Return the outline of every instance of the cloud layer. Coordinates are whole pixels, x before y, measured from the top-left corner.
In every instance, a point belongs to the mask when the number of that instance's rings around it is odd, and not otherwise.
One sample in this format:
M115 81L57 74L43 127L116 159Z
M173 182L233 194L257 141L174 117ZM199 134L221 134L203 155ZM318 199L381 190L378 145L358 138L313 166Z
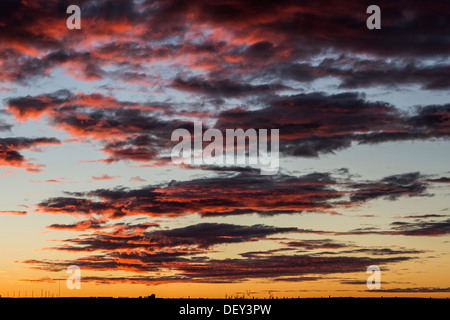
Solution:
M366 246L346 241L347 237L444 237L450 235L449 216L433 211L385 218L381 224L372 213L359 216L359 226L341 231L318 227L286 227L283 219L288 215L321 215L336 218L350 218L349 212L377 204L414 198L428 199L449 184L448 172L433 172L428 163L417 169L393 172L370 179L357 176L352 164L338 170L281 171L275 176L262 176L254 167L186 165L179 168L171 167L172 132L180 127L194 133L193 121L203 121L203 129L280 129L280 157L297 164L303 158L324 159L358 144L371 145L375 154L378 145L388 142L422 141L430 144L448 142L450 135L450 104L444 101L449 88L450 4L444 0L383 2L381 30L366 29L367 9L371 1L332 0L320 5L317 1L141 0L76 0L69 2L82 8L82 30L67 30L67 0L5 1L0 4L0 93L5 96L0 114L0 167L38 173L49 164L44 156L38 161L28 155L72 140L101 152L101 158L92 159L93 153L76 154L85 165L101 165L101 171L87 171L90 185L46 193L36 202L35 213L53 214L56 220L46 228L72 235L49 249L78 255L72 260L27 259L23 262L36 269L58 272L73 264L91 271L125 270L134 273L131 277L94 275L83 278L96 284L119 283L155 284L181 282L210 283L236 283L252 279L293 282L319 280L338 273L362 272L371 264L389 266L421 258L426 251L416 248ZM165 183L157 183L147 176L109 171L114 164L142 168L168 166L167 170L190 170L196 174L195 178L177 178L170 172ZM78 179L71 176L64 178L27 179L29 183L69 183ZM388 292L448 292L447 288L421 287L392 290ZM31 136L35 127L50 127L57 137ZM222 256L225 245L240 248L234 256ZM1 210L0 215L27 215L23 210ZM280 226L260 223L261 218L280 219ZM71 223L58 223L60 213L77 219ZM431 98L425 103L415 104L417 92ZM407 95L407 101L401 106L394 102ZM181 218L196 221L179 226ZM256 223L243 224L251 214ZM254 251L242 250L250 245L258 247ZM123 178L133 185L118 185ZM54 281L45 277L34 281ZM232 219L232 224L219 219Z

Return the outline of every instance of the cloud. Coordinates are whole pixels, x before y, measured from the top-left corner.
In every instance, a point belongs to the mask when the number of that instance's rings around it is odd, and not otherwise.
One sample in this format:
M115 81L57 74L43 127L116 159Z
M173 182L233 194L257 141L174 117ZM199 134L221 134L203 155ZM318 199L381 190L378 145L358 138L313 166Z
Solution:
M120 176L110 176L106 174L102 174L104 175L96 176L92 176L92 179L97 181L102 180L113 180L117 178L120 178Z
M23 215L27 215L27 212L25 211L0 211L0 214L1 216L6 215L15 215L19 216Z
M23 126L28 119L38 119L80 141L88 141L105 154L99 162L133 161L144 167L171 164L167 155L172 146L170 134L179 127L193 132L192 120L208 120L203 129L251 128L280 129L280 152L285 157L306 158L332 154L359 144L444 139L449 139L450 104L428 104L406 109L347 90L418 87L422 90L444 90L449 88L448 39L449 20L436 17L436 12L449 13L449 6L445 1L433 0L422 3L403 0L383 5L383 28L373 33L366 26L368 1L332 0L323 6L314 1L216 1L194 0L118 1L74 0L82 9L82 30L71 31L66 28L66 1L19 1L5 0L0 3L0 90L21 86L39 88L43 79L62 74L95 86L95 91L81 92L65 90L6 98L5 107ZM126 188L122 186L66 193L42 200L37 206L37 212L81 216L83 220L66 224L54 223L48 229L79 232L83 235L64 240L55 250L96 254L73 261L27 260L28 265L55 272L75 263L90 270L148 272L174 271L175 276L153 275L109 278L118 283L154 284L172 282L236 283L252 278L300 281L338 272L360 272L369 264L390 264L408 260L420 254L419 250L358 247L331 239L277 239L278 234L302 233L328 237L343 235L443 236L449 233L448 221L430 220L441 216L431 214L394 222L385 229L364 226L347 232L269 226L258 224L249 226L209 222L165 230L153 223L127 223L120 219L135 216L176 218L194 214L204 218L249 215L271 216L282 214L323 213L338 215L341 209L357 208L375 199L396 200L402 197L430 196L427 188L435 183L448 183L448 177L432 178L419 172L410 172L362 181L349 174L347 179L328 172L294 175L261 176L251 167L185 166L182 169L204 169L206 177ZM45 166L29 162L24 150L39 151L40 147L60 144L56 138L0 138L0 165L37 172ZM239 258L216 259L210 254L218 245L271 240L283 246L270 252L243 252ZM317 80L328 82L338 93L313 92L322 85ZM131 90L131 101L118 98L120 90ZM137 91L161 100L138 101ZM13 126L0 119L0 132L10 132ZM117 176L95 174L94 180L111 180ZM89 277L93 283L105 283L108 277ZM64 179L34 180L56 184ZM146 182L140 177L132 177L129 182ZM2 211L6 214L23 214L19 211ZM308 254L290 254L305 249Z
M184 164L180 166L182 167L180 168L190 169L199 169L207 171L212 171L221 174L221 173L225 174L242 173L256 173L260 172L260 169L249 167L251 166L242 167L244 166L227 166L205 165L190 165Z
M197 107L187 111L184 103L141 103L119 100L111 95L77 93L61 90L52 93L8 99L8 109L20 120L49 116L51 124L76 136L88 136L99 141L110 162L124 160L147 162L162 160L162 151L168 151L171 132L178 127L189 127L187 122L169 120L160 115L176 114L180 118L205 113L217 122L218 129L238 127L259 127L263 122L267 127L280 129L282 154L299 157L315 157L348 148L354 143L378 143L389 141L448 138L449 105L422 106L414 113L407 115L388 103L367 101L362 94L351 92L329 95L320 92L301 94L286 82L293 80L308 82L320 78L334 77L341 80L341 88L371 87L378 85L422 84L426 89L440 89L448 87L448 65L439 62L424 64L417 57L437 58L446 55L446 39L441 32L447 23L430 18L432 10L446 10L447 6L438 0L427 5L403 3L409 12L401 10L401 4L388 4L384 7L383 28L375 33L365 29L367 3L344 5L333 0L328 7L339 6L340 10L321 10L312 2L249 3L192 1L188 4L173 0L151 2L107 1L101 3L86 0L81 2L83 9L83 29L76 33L55 27L60 24L64 26L67 16L61 4L38 1L32 7L27 3L14 4L10 0L4 3L5 21L2 36L5 45L2 63L3 78L9 81L24 81L30 77L48 77L53 69L60 68L75 77L88 81L109 78L119 82L142 81L146 74L156 74L152 86L158 91L166 89L175 90L183 97L191 93ZM226 104L225 111L214 114L203 105L212 103ZM239 107L231 109L225 100L240 98ZM20 70L11 63L21 57ZM160 72L162 64L168 66L172 72ZM261 107L257 110L244 107L255 104ZM318 57L318 62L311 63L311 57ZM289 93L279 97L281 90ZM408 34L417 35L413 40Z
M33 179L27 180L31 183L50 183L67 184L75 184L79 182L70 181L70 179L62 177L63 178L58 179L54 179L40 180L31 180Z
M114 241L115 236L118 240L122 235L125 239L128 236L137 236L135 235L143 236L144 232L145 231L150 228L160 228L159 224L147 222L135 224L122 222L113 224L108 224L107 221L96 219L89 219L87 220L82 220L69 224L53 224L47 227L47 229L73 231L94 231L99 240L103 239L106 244L108 240ZM71 248L67 246L54 248L60 250L74 251L76 250L83 251L83 247ZM80 239L66 240L67 243L72 242L75 244L89 243L88 239L80 241ZM100 248L85 246L86 251L90 251L106 249L106 247ZM125 245L123 248L128 249ZM90 238L91 240L95 238Z
M392 233L410 236L444 236L450 234L450 219L436 222L424 222L426 221L408 223L406 222L393 222L391 225L393 230Z
M195 243L201 248L207 248L214 245L225 243L244 242L255 241L266 238L267 236L282 233L296 232L297 228L286 228L267 226L263 225L243 226L228 224L206 223L199 224L181 228L155 232L156 235L161 235L170 239L175 239L176 242Z
M325 249L340 249L345 248L349 245L346 244L337 242L331 239L319 239L317 240L309 240L291 241L286 243L287 246L295 248L299 248L308 250Z
M120 223L110 224L104 221L90 219L67 225L55 224L47 227L51 229L85 232L77 237L63 240L61 245L48 249L62 251L90 253L92 255L70 260L26 260L21 262L33 268L53 272L61 271L74 263L84 270L104 271L119 270L137 273L152 273L147 275L134 275L129 277L99 276L89 278L85 281L104 284L111 277L110 283L134 283L150 285L181 282L196 283L237 283L253 279L272 279L276 281L308 281L329 274L359 272L366 270L368 265L391 265L416 258L422 251L408 249L357 247L330 239L304 240L291 240L284 237L290 234L305 233L303 229L257 225L239 225L224 223L200 223L177 228L149 230L159 225L148 223ZM218 246L223 244L244 243L259 241L268 241L279 242L281 239L286 246L272 250L244 252L237 257L220 259L208 257L210 253L218 252ZM302 248L308 250L308 254L292 254L292 250ZM168 277L160 274L169 271L174 274ZM277 238L277 234L283 234L284 238ZM322 251L333 248L332 252Z
M216 127L222 130L229 128L261 128L262 123L265 128L280 129L280 150L283 154L298 157L317 157L321 154L326 154L349 148L353 143L364 144L373 144L392 141L417 140L425 140L435 138L443 138L448 139L450 135L448 128L448 121L450 114L449 105L432 105L418 107L415 113L408 115L388 103L366 101L361 94L353 92L345 92L331 95L318 92L285 96L275 96L265 97L267 106L255 110L239 107L221 112L218 116ZM327 113L327 117L322 116Z
M438 218L447 217L450 215L433 214L427 214L423 215L414 215L404 216L401 218L410 219L421 219Z
M392 141L417 140L426 140L436 138L448 139L450 132L448 128L450 109L449 105L431 105L417 107L415 111L408 114L385 102L372 102L365 100L363 93L345 92L331 95L320 92L280 96L273 94L258 92L261 108L252 109L242 106L215 113L207 112L208 116L217 121L214 127L224 132L230 128L258 128L279 129L280 135L280 150L283 155L298 157L316 157L349 148L355 143L362 144L374 144ZM157 103L140 104L128 101L122 101L99 93L87 94L82 93L74 94L66 90L60 90L53 93L30 97L18 97L7 100L8 109L20 120L41 117L45 114L49 116L52 125L67 132L76 137L89 137L99 142L102 146L102 150L108 155L107 162L126 160L144 162L169 161L164 155L175 145L169 140L174 129L183 128L193 133L193 122L169 119L165 116L189 116L190 110L174 111L173 107ZM227 86L217 83L217 88L227 91ZM217 92L217 99L223 94ZM204 125L205 130L209 127Z
M12 82L29 83L32 78L49 77L54 69L59 68L76 78L90 82L107 78L125 82L146 83L158 88L160 81L146 80L162 64L168 64L177 75L163 81L177 89L216 95L232 96L281 89L285 84L254 82L248 80L267 80L273 74L303 81L332 76L342 79L342 87L349 87L419 83L430 89L448 88L448 65L436 62L432 66L419 63L424 58L438 58L447 56L447 40L442 31L449 27L447 21L434 18L434 12L448 12L448 5L442 1L434 0L426 4L409 2L405 0L383 5L383 28L374 32L368 32L366 25L368 1L330 1L326 8L320 8L312 1L297 3L287 0L270 3L215 1L194 0L187 3L177 0L142 1L108 1L80 0L75 2L83 10L83 29L72 32L65 27L67 16L65 3L42 1L16 3L10 0L2 2L3 22L1 28L2 54L0 78ZM210 72L208 77L182 74L186 70L198 70ZM317 65L311 64L311 56L321 57L322 62ZM247 79L239 79L235 76L244 75Z
M102 285L125 284L141 284L145 285L150 286L174 283L204 283L215 284L240 282L227 279L208 278L200 279L194 279L184 276L141 276L137 275L135 276L124 277L110 276L83 276L83 281L87 283L102 284ZM54 283L58 280L62 280L57 278L43 277L45 278L33 279L24 279L20 282L31 283Z
M431 237L444 236L450 233L450 219L442 221L421 221L411 222L399 221L395 221L390 224L390 229L386 230L380 230L377 228L363 228L351 230L347 232L331 232L331 234L336 235L366 235L370 234L389 235L416 236Z
M350 195L350 200L356 202L365 201L378 198L383 198L389 200L395 200L400 196L410 195L413 196L426 196L425 192L427 188L427 183L422 182L423 176L418 172L417 172L388 176L375 183L370 182L368 183L356 183L353 187L358 191Z
M134 176L135 177L131 177L129 180L129 182L146 182L148 181L138 176Z
M67 193L71 196L49 198L36 205L39 212L68 214L101 215L112 218L119 218L132 215L165 216L174 217L192 214L198 214L203 217L237 215L257 213L262 216L311 212L335 214L340 207L357 206L367 201L378 198L394 200L402 196L426 196L428 184L422 181L423 176L419 173L411 173L389 176L377 181L361 182L340 181L329 173L313 173L300 176L293 176L281 174L272 176L261 176L258 172L238 171L239 173L206 178L199 178L188 181L174 181L164 185L151 185L133 189L122 187L111 189L99 189L87 192Z
M8 110L16 116L20 120L31 118L36 118L42 115L46 111L47 111L61 103L63 103L67 99L70 94L69 90L59 90L55 92L47 95L41 95L33 97L29 96L12 98L8 99L7 102Z
M356 65L357 69L342 71L339 76L343 79L340 87L345 88L374 87L374 86L393 87L398 87L406 84L412 85L416 84L421 85L423 89L434 90L442 90L450 87L450 82L448 79L448 64L437 64L430 66L423 66L413 61L401 60L400 65L392 63L386 63L382 61L371 61L366 63L363 61ZM375 69L371 69L375 63L379 66ZM361 67L362 64L367 64L367 68Z
M200 275L207 277L232 278L259 278L289 276L309 274L328 274L350 272L358 272L365 269L368 265L400 262L410 259L405 257L376 259L340 256L336 257L318 257L307 255L272 255L270 256L253 257L244 259L235 259L213 260L190 264L181 269L185 275L195 276L200 277Z
M427 181L437 183L450 183L450 177L439 177L441 178L432 179L428 179Z
M394 88L405 86L419 85L425 90L441 90L449 87L450 83L448 80L448 69L449 65L444 63L436 63L430 66L425 65L413 58L405 57L396 57L390 62L371 57L364 58L347 54L343 54L337 57L322 59L319 64L314 64L307 62L297 62L279 63L261 73L267 78L274 74L279 78L287 80L294 80L302 83L309 82L319 79L333 78L340 82L339 88L344 89L371 88L375 87Z
M47 228L51 229L60 230L79 231L88 230L95 230L100 229L103 227L103 223L100 221L93 219L91 220L85 220L79 221L73 224L53 224L47 227Z
M11 131L11 130L13 126L13 125L7 123L3 120L0 119L0 132Z
M137 189L118 188L114 189L100 189L85 193L73 194L79 198L65 197L59 197L46 200L38 205L39 211L53 213L72 213L103 214L113 217L121 217L125 215L144 214L155 216L165 215L174 216L197 213L203 216L244 214L254 212L265 215L306 211L326 211L331 205L327 202L340 197L341 193L327 186L335 183L327 174L313 174L300 177L281 176L277 177L267 177L256 174L241 173L231 177L226 176L222 177L202 178L189 181L174 181L164 186L147 186ZM101 197L102 201L94 200ZM265 200L257 201L258 197ZM128 199L135 199L132 203Z
M339 273L360 272L366 269L368 265L380 265L397 263L411 259L410 257L399 257L377 258L339 256L329 257L319 257L308 255L265 255L231 259L222 259L194 258L188 259L180 257L180 252L167 253L161 254L127 253L113 255L109 258L98 255L87 258L81 258L73 261L27 260L21 262L29 265L33 268L55 272L63 270L73 263L85 270L92 270L103 271L112 269L139 272L157 272L169 268L177 273L174 283L182 279L187 282L206 283L215 282L227 283L240 282L254 278L259 279L289 277L311 275L323 275Z
M60 141L55 138L34 138L14 137L9 138L0 138L0 166L9 167L24 168L30 172L39 172L44 166L28 162L25 158L19 151L26 149L30 149L34 151L39 151L39 146L54 145L59 145Z
M265 239L269 236L282 233L296 232L297 228L283 228L261 225L245 226L220 223L202 223L185 227L166 230L144 231L149 228L156 227L159 225L147 223L135 225L123 224L117 224L110 226L103 224L96 220L86 220L75 223L77 224L63 225L55 224L47 227L51 229L68 230L85 230L89 229L102 231L91 236L64 240L65 244L59 247L55 247L52 249L67 251L83 251L88 252L105 250L119 252L137 248L153 253L157 250L172 248L184 248L185 251L193 250L197 252L207 252L207 249L220 244L225 244L247 242L252 242ZM109 232L105 230L113 228L113 231Z
M179 120L163 120L161 115L170 111L168 107L152 104L140 104L133 102L116 100L112 97L97 93L87 95L82 93L74 94L67 90L60 90L53 93L40 95L35 97L20 97L8 99L8 109L20 120L31 118L38 118L46 115L50 117L51 124L55 127L64 130L75 137L91 138L97 141L103 146L101 150L108 154L108 162L123 160L141 161L164 160L160 155L160 151L169 149L171 133L178 128L193 129L193 123Z
M175 88L179 90L185 90L193 93L210 94L208 95L232 97L253 94L260 94L276 92L285 89L289 88L280 84L275 84L253 85L245 83L241 83L227 79L209 79L207 80L196 77L192 77L187 79L175 78L172 85Z
M358 248L349 250L344 250L337 252L321 252L317 255L344 254L361 254L373 256L377 256L408 255L417 255L426 252L426 251L410 249L401 248L397 249L387 248Z

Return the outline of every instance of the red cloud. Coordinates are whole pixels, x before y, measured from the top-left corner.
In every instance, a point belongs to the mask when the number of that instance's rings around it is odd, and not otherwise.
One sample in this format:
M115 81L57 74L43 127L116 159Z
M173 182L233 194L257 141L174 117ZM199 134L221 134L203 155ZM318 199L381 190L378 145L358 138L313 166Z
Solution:
M37 147L41 146L52 145L56 145L61 144L59 140L55 138L21 138L14 137L16 138L0 138L0 166L11 167L24 168L30 172L38 172L45 166L36 164L29 163L19 151L25 149L31 149L35 151L40 151Z
M97 181L104 180L113 180L121 177L119 176L110 176L106 174L104 174L100 176L92 176L92 179Z
M131 182L144 182L148 181L138 176L136 176L131 178L128 180Z
M27 212L25 211L0 211L0 215L27 215Z
M143 214L151 216L179 216L191 214L199 214L204 217L248 214L255 213L263 215L289 214L303 212L320 212L336 214L336 208L356 206L373 199L385 198L391 201L403 196L426 196L427 186L419 172L388 176L377 181L361 182L347 181L342 183L328 173L314 173L298 177L285 175L266 177L252 171L245 170L235 175L196 179L191 181L173 181L167 185L147 186L136 189L121 188L109 189L100 189L89 192L70 193L71 196L50 198L38 204L38 212L93 215L101 215L112 218Z

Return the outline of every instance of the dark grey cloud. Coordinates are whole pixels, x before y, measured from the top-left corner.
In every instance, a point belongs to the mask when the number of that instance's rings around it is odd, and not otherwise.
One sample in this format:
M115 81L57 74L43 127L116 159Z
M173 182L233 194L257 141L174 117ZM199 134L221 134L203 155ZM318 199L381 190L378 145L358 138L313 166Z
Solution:
M165 248L184 248L196 247L201 252L208 248L221 244L248 242L261 240L273 235L293 232L297 232L297 228L285 228L262 225L256 225L248 226L220 223L204 223L166 230L144 231L156 225L147 223L134 225L126 224L116 224L112 226L108 226L94 220L87 220L71 225L61 225L55 224L48 227L52 229L77 230L79 231L100 229L106 232L78 238L68 239L64 241L64 245L52 248L65 251L83 251L88 252L106 250L104 251L125 250L139 248L145 250L161 250ZM107 232L105 231L113 227L113 231Z
M351 147L353 143L364 144L374 144L386 142L413 140L426 140L438 138L446 139L450 137L448 122L450 118L450 110L448 105L437 105L419 106L410 115L385 102L372 102L365 100L364 95L356 92L347 92L331 95L318 92L313 93L282 96L273 95L264 99L264 107L257 109L252 109L240 107L221 112L218 116L216 127L222 130L235 127L246 129L251 128L271 128L280 130L280 150L283 154L299 157L317 157L322 154L328 154Z
M0 166L23 168L30 172L38 172L45 166L31 163L19 152L24 149L29 149L33 148L38 151L40 146L60 144L59 140L55 138L49 138L45 137L37 138L13 137L7 138L0 138Z
M247 83L243 83L227 79L204 79L197 77L192 77L185 79L178 77L174 79L172 86L179 90L183 90L195 93L199 93L203 94L228 97L234 97L255 94L260 94L271 93L282 90L289 89L288 87L279 83L272 84L254 85Z
M206 258L194 259L181 258L174 252L169 253L157 254L122 253L114 256L118 259L95 256L89 258L83 258L72 261L28 260L21 262L29 265L33 268L54 272L64 270L70 264L75 264L86 270L125 270L139 272L161 271L167 268L177 271L179 276L188 282L203 282L207 279L215 279L223 283L240 282L254 278L276 278L280 281L284 277L295 277L309 275L324 275L338 273L358 272L365 271L368 265L377 265L392 264L410 260L410 257L399 257L377 258L339 256L327 257L319 257L308 255L275 255L230 259L210 259Z
M417 172L389 176L375 181L355 182L338 179L331 174L318 172L299 176L280 174L266 177L256 172L244 171L233 175L220 175L215 177L201 178L185 181L173 181L167 184L145 186L137 189L119 187L112 189L99 189L88 192L67 193L68 196L50 198L38 204L38 211L51 213L101 215L117 218L130 215L143 214L151 216L179 216L196 213L204 217L250 214L269 215L314 212L334 213L342 206L356 206L373 199L382 198L393 200L403 196L431 196L427 192L428 184L423 181L423 175ZM128 199L135 199L131 203Z
M365 183L355 183L352 187L358 190L350 195L350 200L356 202L365 201L378 198L383 198L389 200L395 200L400 196L410 195L415 196L426 196L427 183L423 182L424 177L418 172L417 172L388 176L374 183L373 182Z
M391 224L392 228L392 233L410 236L444 236L450 234L450 219L442 221L427 221L413 222L409 223L400 221L394 222Z

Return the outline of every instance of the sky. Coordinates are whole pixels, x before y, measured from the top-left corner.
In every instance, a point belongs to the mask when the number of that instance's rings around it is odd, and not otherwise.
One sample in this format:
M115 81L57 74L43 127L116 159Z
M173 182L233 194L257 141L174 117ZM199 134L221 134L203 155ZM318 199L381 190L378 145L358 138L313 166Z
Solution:
M123 1L4 0L0 2L0 296L136 296L221 298L228 297L378 297L383 296L450 297L450 207L449 203L450 169L450 4L446 1L317 1L149 0ZM254 164L173 164L171 151L177 143L171 139L173 131L185 128L194 138L194 122L201 122L204 131L214 128L225 135L227 129L279 130L279 171L267 176ZM381 8L381 29L368 29L366 7L375 4ZM381 269L381 288L372 290L367 287L367 267L374 265ZM81 269L81 289L70 290L66 285L71 264ZM68 29L68 5L80 6L81 29Z

